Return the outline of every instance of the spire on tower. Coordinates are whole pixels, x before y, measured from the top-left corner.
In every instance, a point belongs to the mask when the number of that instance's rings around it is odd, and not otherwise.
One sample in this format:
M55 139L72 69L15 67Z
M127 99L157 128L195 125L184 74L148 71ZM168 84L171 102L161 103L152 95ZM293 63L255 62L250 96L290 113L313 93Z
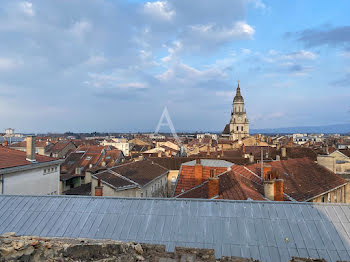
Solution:
M236 91L236 96L235 96L233 101L235 102L236 101L241 101L243 102L244 100L241 94L239 84L239 79L238 81L238 85Z

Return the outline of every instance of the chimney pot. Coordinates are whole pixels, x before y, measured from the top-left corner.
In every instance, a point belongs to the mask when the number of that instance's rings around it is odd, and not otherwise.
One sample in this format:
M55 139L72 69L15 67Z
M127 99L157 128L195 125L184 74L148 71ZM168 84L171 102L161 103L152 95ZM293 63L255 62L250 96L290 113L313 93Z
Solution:
M33 162L37 161L36 160L36 156L35 151L36 151L35 144L35 136L27 136L26 139L26 160Z

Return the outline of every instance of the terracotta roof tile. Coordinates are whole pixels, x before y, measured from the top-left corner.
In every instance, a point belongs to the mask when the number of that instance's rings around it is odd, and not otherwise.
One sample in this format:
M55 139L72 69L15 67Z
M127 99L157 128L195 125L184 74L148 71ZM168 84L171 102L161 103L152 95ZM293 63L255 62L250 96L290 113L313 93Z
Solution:
M29 165L33 163L31 162L26 160L26 152L13 149L9 148L0 147L0 169L8 168L12 167ZM45 162L47 162L57 160L56 158L49 157L37 154L36 155L36 161L40 163Z

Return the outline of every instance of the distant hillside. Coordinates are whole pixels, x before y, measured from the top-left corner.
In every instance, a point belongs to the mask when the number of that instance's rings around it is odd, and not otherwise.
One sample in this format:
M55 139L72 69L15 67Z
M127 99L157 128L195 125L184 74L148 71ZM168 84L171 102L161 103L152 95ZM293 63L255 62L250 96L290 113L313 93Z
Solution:
M350 133L350 123L348 124L338 124L334 125L318 126L311 126L295 127L279 128L257 129L252 129L251 128L250 133L254 134L259 133L270 134L281 133L279 134L286 133L284 134L297 133L324 133L329 134L336 133L341 134Z

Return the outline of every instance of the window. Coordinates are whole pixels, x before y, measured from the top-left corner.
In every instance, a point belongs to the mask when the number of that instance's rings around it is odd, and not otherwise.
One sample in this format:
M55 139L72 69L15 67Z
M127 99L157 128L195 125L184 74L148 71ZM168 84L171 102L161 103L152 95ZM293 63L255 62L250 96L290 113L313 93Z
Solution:
M140 196L143 197L143 192L141 192Z
M322 196L321 198L321 202L323 202L324 204L325 200L325 196Z
M243 131L243 125L241 128L241 131Z
M237 131L239 131L239 127L237 125Z

